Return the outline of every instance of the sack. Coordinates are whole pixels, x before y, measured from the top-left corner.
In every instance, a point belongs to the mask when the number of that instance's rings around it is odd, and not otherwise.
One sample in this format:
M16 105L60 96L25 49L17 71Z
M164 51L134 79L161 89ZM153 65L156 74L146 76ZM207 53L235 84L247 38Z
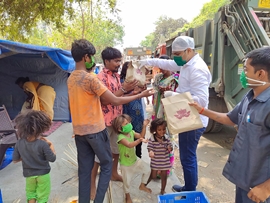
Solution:
M130 61L130 64L129 62L126 74L126 78L125 81L128 82L130 82L134 80L138 80L139 82L139 87L143 87L145 85L146 81L145 71L146 71L144 66L140 68L139 67L139 62L134 61Z
M193 130L198 129L203 127L203 125L198 112L194 107L189 106L189 102L194 102L190 93L191 92L187 92L185 93L179 94L162 99L162 101L164 108L166 118L167 122L168 128L171 134L176 134Z

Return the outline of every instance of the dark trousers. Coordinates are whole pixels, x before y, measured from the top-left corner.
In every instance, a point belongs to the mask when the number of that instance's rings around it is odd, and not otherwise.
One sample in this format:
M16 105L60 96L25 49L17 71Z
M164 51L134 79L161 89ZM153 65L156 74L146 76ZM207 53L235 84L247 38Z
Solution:
M204 133L205 129L206 128L203 128L199 129L182 133L179 134L179 144L180 160L183 168L184 178L185 184L182 190L185 191L195 191L198 183L198 176L197 161L197 157L196 152L198 143L202 134Z
M112 170L112 155L110 147L110 143L108 133L106 129L102 131L94 134L90 134L82 136L75 135L75 139L77 150L78 155L77 156L78 163L79 191L79 196L78 203L90 203L90 193L91 173L94 163L94 158L96 154L100 161L100 166L101 170L99 178L97 190L96 197L94 201L96 203L103 203L104 198L108 187L111 176Z
M246 191L236 186L236 192L235 199L235 203L255 203L250 199L249 199L247 195L249 191ZM270 203L270 198L269 198L263 203Z
M136 156L140 158L142 157L142 142L136 146ZM136 138L135 140L137 140Z

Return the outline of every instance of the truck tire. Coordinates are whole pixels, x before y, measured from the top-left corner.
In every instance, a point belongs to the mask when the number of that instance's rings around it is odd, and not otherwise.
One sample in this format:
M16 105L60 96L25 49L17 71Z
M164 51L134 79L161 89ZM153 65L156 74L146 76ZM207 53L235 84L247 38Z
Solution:
M217 96L213 89L209 89L209 104L208 108L211 110L219 112L227 112L227 108L223 98L221 98ZM206 128L205 133L216 133L221 131L223 126L223 124L217 122L209 118L208 126Z
M223 126L223 124L217 122L211 119L209 119L208 124L208 126L206 128L205 133L216 133L221 131Z

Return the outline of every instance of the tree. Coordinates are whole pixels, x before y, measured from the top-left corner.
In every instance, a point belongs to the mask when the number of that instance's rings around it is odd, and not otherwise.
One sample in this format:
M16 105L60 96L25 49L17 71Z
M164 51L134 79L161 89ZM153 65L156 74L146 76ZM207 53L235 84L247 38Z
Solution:
M192 22L188 23L187 23L182 27L176 30L175 32L171 33L170 38L172 38L179 35L177 34L188 30L189 28L193 28L202 25L206 20L213 19L214 17L216 12L218 12L219 8L229 3L231 1L229 0L211 0L213 1L204 4L202 10L201 8L200 14L193 19Z
M139 44L146 44L150 45L150 42L153 50L157 47L158 44L166 42L164 41L169 38L171 33L180 28L187 22L185 19L181 18L177 19L173 19L166 16L160 16L156 22L155 23L155 31L146 36L145 39Z
M100 4L94 4L92 5L86 2L84 2L80 5L80 9L74 12L74 19L63 19L63 22L65 22L65 26L62 28L54 29L53 24L39 23L37 27L32 29L31 34L29 41L31 43L48 46L57 47L70 50L72 42L75 40L73 39L85 38L92 42L95 47L97 52L95 56L97 62L101 62L100 54L103 49L107 46L114 46L122 43L123 36L124 34L123 27L121 24L121 20L117 16L112 16L109 18L109 13L104 9L104 5ZM95 8L92 14L91 12L91 8L93 5Z
M156 47L152 47L152 41L153 41L155 37L153 33L151 33L145 37L145 40L142 40L140 44L140 46L145 47L151 47L153 49Z
M78 7L82 8L81 5L87 3L92 5L92 0L0 0L0 13L1 17L0 26L0 33L4 38L12 40L17 41L27 42L29 35L32 31L31 29L37 26L39 22L44 22L47 24L53 24L56 29L62 29L65 27L65 23L62 19L72 19L75 17L76 11ZM116 8L116 4L117 0L106 0L105 3L111 13L117 13L118 9ZM99 4L103 0L97 0Z
M201 25L207 20L209 19L213 19L216 12L218 12L219 8L231 2L229 1L231 0L212 0L211 2L207 3L204 4L202 9L201 10L199 15L192 20L192 21L189 25L189 27L193 28Z

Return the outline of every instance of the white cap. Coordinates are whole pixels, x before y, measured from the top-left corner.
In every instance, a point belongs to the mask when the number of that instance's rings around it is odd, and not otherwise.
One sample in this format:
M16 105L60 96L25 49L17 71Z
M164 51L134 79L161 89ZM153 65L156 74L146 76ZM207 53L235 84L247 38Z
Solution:
M194 43L194 39L190 37L186 36L180 36L176 38L175 39L172 44L172 51L183 51L187 49L187 48L194 49L195 47Z

